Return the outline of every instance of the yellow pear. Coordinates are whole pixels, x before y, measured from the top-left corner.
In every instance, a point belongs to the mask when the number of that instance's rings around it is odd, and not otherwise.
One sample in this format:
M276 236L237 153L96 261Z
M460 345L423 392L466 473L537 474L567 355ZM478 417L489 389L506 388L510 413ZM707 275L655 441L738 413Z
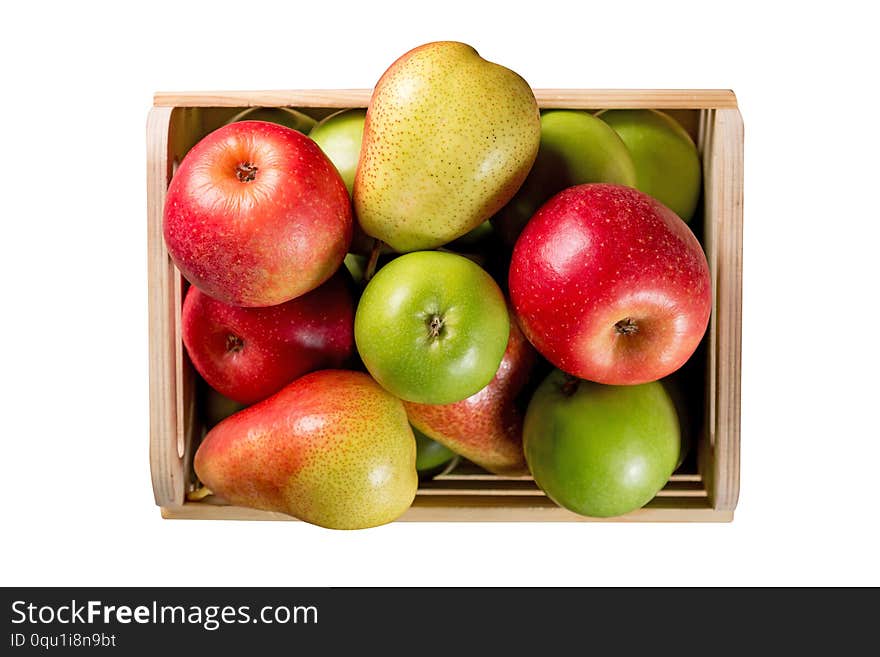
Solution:
M534 94L524 79L509 69L481 58L471 46L456 42L433 42L421 46L401 56L384 74L375 87L367 112L362 147L352 196L362 229L401 252L429 249L443 245L469 232L502 208L518 190L534 162L540 141L540 117Z

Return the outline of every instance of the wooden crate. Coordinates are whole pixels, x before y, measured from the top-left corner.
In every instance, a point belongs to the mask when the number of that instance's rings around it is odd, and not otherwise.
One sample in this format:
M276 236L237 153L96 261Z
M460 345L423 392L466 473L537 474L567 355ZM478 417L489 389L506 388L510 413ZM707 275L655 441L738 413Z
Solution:
M743 151L743 126L734 93L726 90L555 90L535 90L540 107L596 110L610 108L654 108L670 112L692 133L702 156L704 179L702 222L696 217L692 225L705 247L713 279L714 304L709 330L690 367L698 371L697 383L688 401L699 417L691 457L646 507L611 521L731 521L739 494ZM156 93L148 121L148 229L150 350L150 460L155 500L165 518L265 520L292 520L286 515L218 504L209 498L199 502L186 502L186 493L196 485L191 459L204 431L196 405L198 378L187 358L181 339L181 306L186 284L166 253L162 233L162 215L167 186L178 163L193 144L247 106L298 107L318 118L340 108L367 107L371 90ZM504 477L488 474L467 463L450 473L421 485L413 505L400 520L425 521L592 521L557 506L538 489L531 477Z

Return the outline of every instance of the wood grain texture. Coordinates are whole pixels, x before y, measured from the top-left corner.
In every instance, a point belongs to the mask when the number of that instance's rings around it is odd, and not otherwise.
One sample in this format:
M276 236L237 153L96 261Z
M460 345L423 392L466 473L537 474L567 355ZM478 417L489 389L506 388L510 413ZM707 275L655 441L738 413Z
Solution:
M534 93L542 108L600 109L637 108L672 109L694 109L737 108L736 95L730 90L676 90L560 89L535 89ZM302 108L319 107L339 108L364 107L368 105L372 89L351 89L347 90L278 90L254 91L156 92L153 105L171 107L242 107L261 106L270 107L289 106Z
M504 477L490 474L463 476L454 472L439 476L432 480L421 482L419 488L419 495L428 496L545 496L531 476L515 477ZM707 492L699 475L673 475L664 488L658 493L656 497L681 498L707 498Z
M709 246L714 264L715 303L712 351L709 358L714 372L710 403L710 428L713 459L708 493L713 506L720 510L733 510L736 506L739 493L740 462L741 369L742 252L743 208L743 123L738 109L715 110L710 126L710 149L705 153L706 191L706 221L711 227L712 240Z
M733 511L713 509L704 499L655 500L645 507L625 515L613 518L591 518L578 515L557 506L547 498L528 497L504 499L504 505L499 505L497 500L467 496L451 496L444 498L418 496L413 505L398 521L418 522L624 522L730 522L733 518ZM162 516L168 519L268 521L298 521L293 517L283 514L233 506L220 506L202 503L187 503L182 506L161 508Z
M158 505L178 505L183 503L186 477L178 445L178 433L181 419L178 411L178 390L179 373L177 367L178 333L176 329L179 313L177 286L175 282L179 277L166 251L162 231L162 219L166 190L172 174L172 159L169 146L172 108L151 109L147 124L148 282L150 405L150 464L155 500Z

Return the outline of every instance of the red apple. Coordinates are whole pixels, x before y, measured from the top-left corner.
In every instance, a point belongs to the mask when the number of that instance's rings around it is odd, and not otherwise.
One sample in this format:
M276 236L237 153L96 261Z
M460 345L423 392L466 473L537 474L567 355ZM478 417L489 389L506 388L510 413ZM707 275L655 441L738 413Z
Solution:
M353 354L354 293L350 276L343 267L335 276L313 291L280 305L263 308L246 308L228 305L209 296L194 286L189 289L183 306L182 323L183 341L195 368L212 388L234 401L248 405L264 399L299 377L311 371L344 366Z
M164 211L164 237L170 255L186 279L219 301L239 306L258 307L276 305L302 295L326 281L341 264L352 238L352 216L349 195L335 167L311 139L288 127L261 121L244 121L227 125L207 135L188 152L170 183Z
M500 474L513 474L526 472L522 441L523 414L517 403L519 394L527 382L531 371L537 360L537 355L518 328L515 321L511 321L507 347L495 377L486 387L462 401L445 405L434 405L404 402L411 424L434 440L492 472Z
M657 380L680 368L694 352L706 330L712 305L711 280L706 258L696 237L675 213L651 197L632 188L607 184L586 184L564 190L547 202L531 219L515 245L509 275L510 297L525 335L542 355L563 371L582 379L608 384L629 385Z

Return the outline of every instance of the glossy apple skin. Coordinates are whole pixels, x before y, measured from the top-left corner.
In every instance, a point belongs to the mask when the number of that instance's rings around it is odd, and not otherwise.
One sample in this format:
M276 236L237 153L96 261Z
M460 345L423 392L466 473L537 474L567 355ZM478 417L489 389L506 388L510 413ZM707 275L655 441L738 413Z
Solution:
M678 420L673 402L659 382L633 386L607 386L585 381L577 381L556 369L537 389L528 407L524 428L524 446L527 462L536 482L557 504L582 515L597 517L617 516L642 507L665 485L678 463L681 446Z
M508 345L494 378L486 387L463 401L446 405L433 405L404 402L412 426L488 471L498 474L521 474L527 472L522 447L523 414L518 404L518 396L527 382L538 357L517 326L515 321L511 321Z
M686 224L673 212L647 195L629 187L604 184L589 184L566 189L546 203L527 225L514 247L509 274L510 298L526 338L556 367L579 378L613 385L631 385L657 380L680 368L695 351L707 328L712 302L710 271L701 246Z
M665 113L655 110L607 110L596 115L617 132L629 150L636 170L636 180L635 187L659 200L686 221L692 219L698 203L701 187L701 165L697 148L687 131L674 119Z
M494 377L506 349L510 324L505 300L497 284L485 271L465 257L449 253L428 251L405 254L384 265L367 285L360 300L355 316L355 338L358 351L367 369L380 385L403 400L432 404L445 404L460 401L484 388Z
M305 521L332 529L353 529L370 527L393 521L411 506L418 486L415 440L401 402L377 385L366 373L340 370L321 370L301 377L267 399L224 420L205 436L194 458L194 470L207 488L234 504L288 514Z
M541 137L539 151L534 165L522 186L510 202L492 218L492 223L505 243L512 246L526 224L543 203L564 188L580 184L603 182L631 186L636 186L636 169L626 145L609 125L587 112L579 110L550 110L541 113Z
M283 304L262 308L248 308L228 305L214 299L195 287L190 287L183 306L182 317L183 341L195 368L210 386L223 395L242 404L251 404L264 399L295 379L311 371L341 367L349 362L354 352L353 326L355 307L353 284L347 271L343 267L336 275L313 291Z
M236 306L261 307L283 303L316 288L337 270L347 252L352 236L352 217L349 197L336 169L311 138L289 128L268 122L244 121L225 126L207 135L188 152L170 183L164 210L164 236L168 251L178 268L191 283L216 299Z

